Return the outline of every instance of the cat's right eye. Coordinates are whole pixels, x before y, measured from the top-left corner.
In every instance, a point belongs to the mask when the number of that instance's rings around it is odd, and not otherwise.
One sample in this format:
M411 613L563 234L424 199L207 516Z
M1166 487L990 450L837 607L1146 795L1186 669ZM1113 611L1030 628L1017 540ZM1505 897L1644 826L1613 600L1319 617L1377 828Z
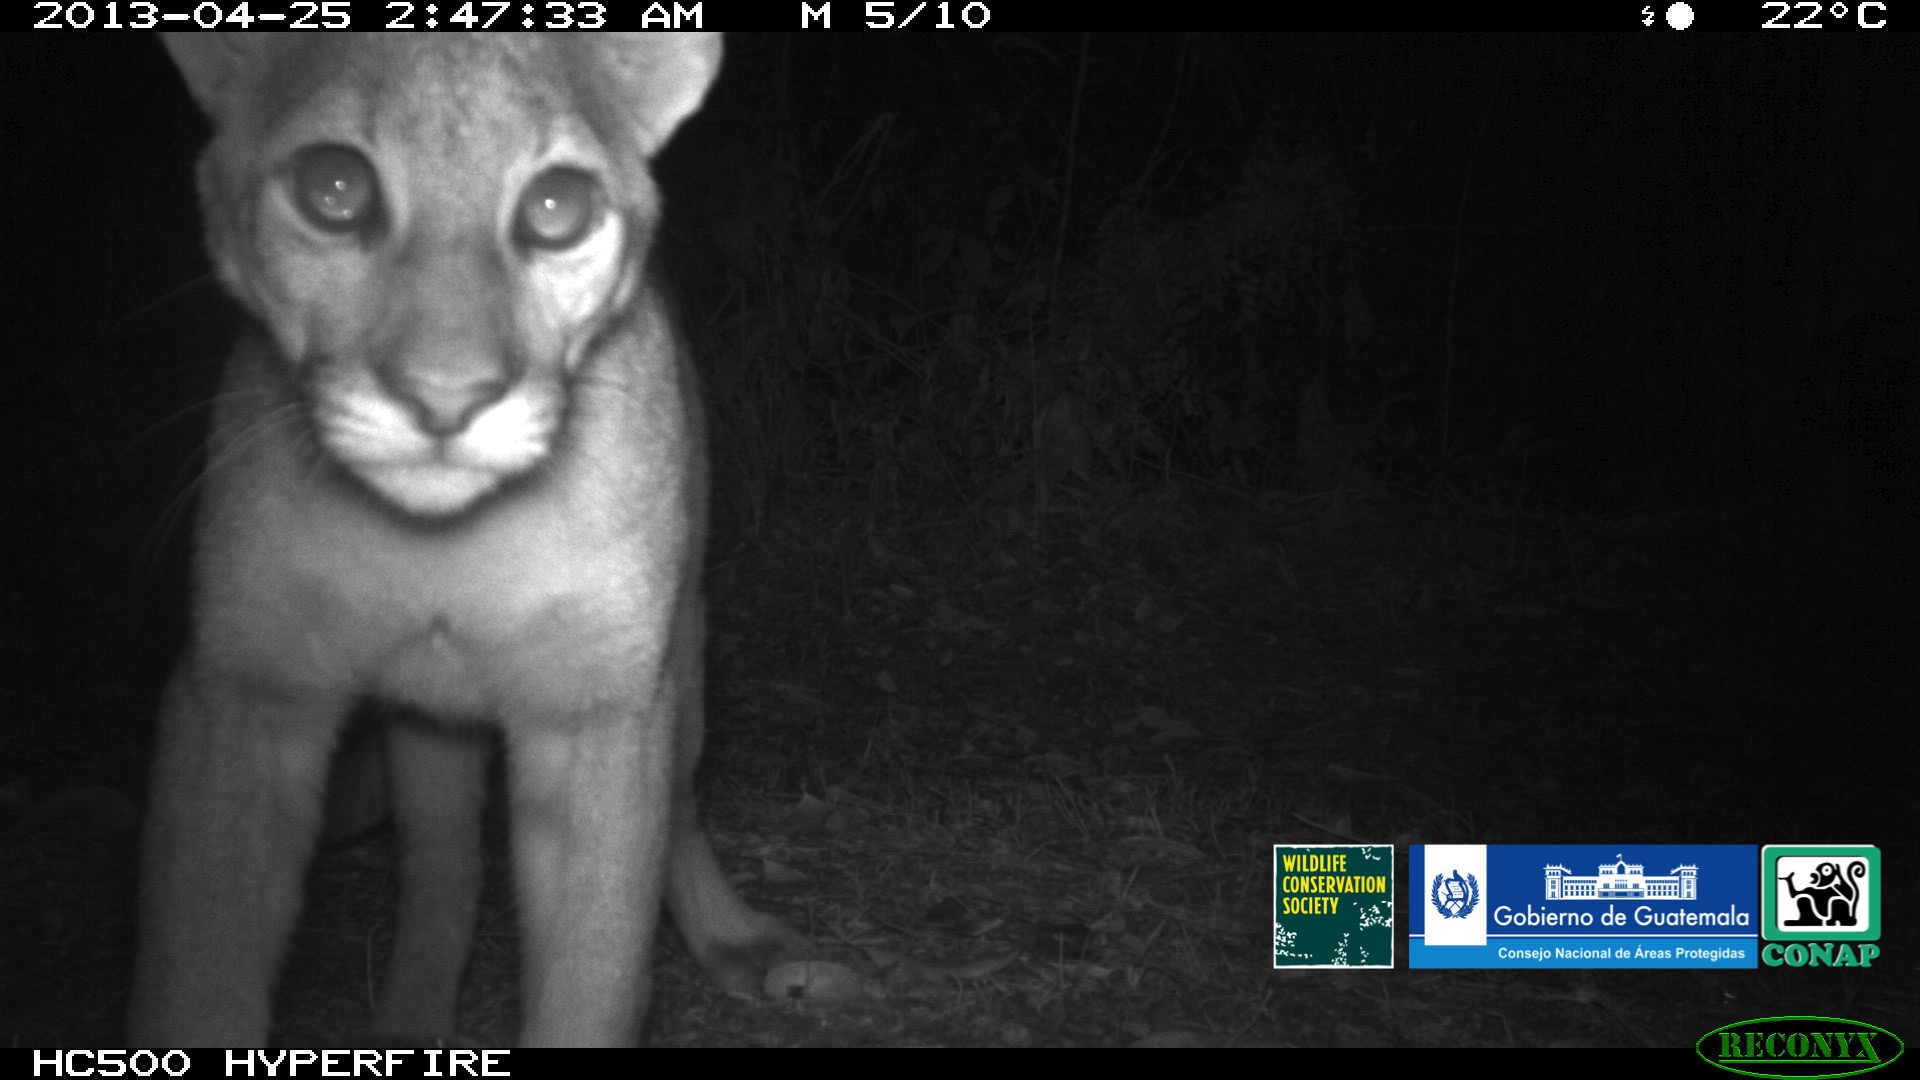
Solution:
M533 179L521 196L514 227L516 239L526 247L556 251L575 246L593 228L601 213L599 188L591 176L579 169L564 166L550 169Z
M374 223L380 211L380 197L377 179L372 164L358 151L339 145L321 145L302 150L293 161L291 181L293 199L301 214L316 228L333 233L346 233L364 230Z

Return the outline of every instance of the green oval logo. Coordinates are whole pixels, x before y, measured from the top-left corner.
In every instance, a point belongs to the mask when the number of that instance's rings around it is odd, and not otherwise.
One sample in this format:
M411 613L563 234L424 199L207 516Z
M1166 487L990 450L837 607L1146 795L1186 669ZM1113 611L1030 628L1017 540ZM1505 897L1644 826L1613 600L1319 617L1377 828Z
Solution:
M1734 1073L1777 1080L1817 1080L1858 1075L1890 1064L1904 1053L1904 1042L1887 1030L1868 1023L1840 1018L1812 1016L1783 1016L1740 1021L1714 1029L1696 1041L1696 1052L1708 1063Z

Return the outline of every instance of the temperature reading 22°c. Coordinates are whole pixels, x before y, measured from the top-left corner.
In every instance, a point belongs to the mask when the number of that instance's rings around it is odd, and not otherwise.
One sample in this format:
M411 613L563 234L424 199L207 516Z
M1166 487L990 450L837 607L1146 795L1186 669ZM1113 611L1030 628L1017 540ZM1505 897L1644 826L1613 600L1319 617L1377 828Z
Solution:
M1883 29L1887 27L1887 4L1878 0L1863 0L1852 4L1839 0L1825 4L1818 0L1766 0L1761 5L1765 14L1762 29L1822 29L1831 27L1852 25L1862 29Z

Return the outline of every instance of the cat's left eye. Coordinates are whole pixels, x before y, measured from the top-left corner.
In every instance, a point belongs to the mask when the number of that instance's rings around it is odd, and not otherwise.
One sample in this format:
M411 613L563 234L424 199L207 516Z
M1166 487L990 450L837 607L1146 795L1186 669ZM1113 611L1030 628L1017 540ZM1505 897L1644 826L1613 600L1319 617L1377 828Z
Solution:
M304 149L294 158L291 177L294 202L302 216L317 229L332 233L360 232L377 225L382 212L379 184L372 164L359 151L341 145L325 144Z
M530 182L520 198L514 226L517 241L525 246L553 250L569 248L580 242L595 224L600 211L597 184L588 174L573 168L557 167L542 173Z

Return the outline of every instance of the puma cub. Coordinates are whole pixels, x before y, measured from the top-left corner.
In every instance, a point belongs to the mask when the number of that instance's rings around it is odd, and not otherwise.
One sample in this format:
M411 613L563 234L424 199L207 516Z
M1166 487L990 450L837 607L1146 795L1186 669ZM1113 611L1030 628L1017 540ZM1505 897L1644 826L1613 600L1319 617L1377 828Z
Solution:
M692 371L647 265L661 203L648 162L709 89L721 56L718 35L170 35L168 50L216 132L198 170L212 261L253 322L224 369L197 519L192 638L164 696L144 853L139 946L130 1016L133 1045L262 1045L269 1037L271 996L300 905L332 754L351 706L365 696L400 702L449 726L391 723L386 734L403 884L395 950L374 1027L417 1039L449 1034L476 916L486 744L457 726L490 721L504 738L522 932L525 1045L630 1044L637 1038L650 987L650 952L663 899L696 957L728 987L748 988L795 937L782 924L747 907L725 879L696 818L691 782L702 741L704 445Z

